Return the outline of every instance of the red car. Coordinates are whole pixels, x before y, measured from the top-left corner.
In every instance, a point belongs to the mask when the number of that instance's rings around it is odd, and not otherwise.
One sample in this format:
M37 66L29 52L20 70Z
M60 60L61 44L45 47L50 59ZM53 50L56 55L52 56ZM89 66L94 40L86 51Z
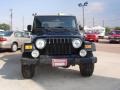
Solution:
M108 38L110 43L115 42L120 42L120 30L114 30L110 32Z
M97 33L86 33L85 36L85 40L88 41L98 42L98 40L99 38Z

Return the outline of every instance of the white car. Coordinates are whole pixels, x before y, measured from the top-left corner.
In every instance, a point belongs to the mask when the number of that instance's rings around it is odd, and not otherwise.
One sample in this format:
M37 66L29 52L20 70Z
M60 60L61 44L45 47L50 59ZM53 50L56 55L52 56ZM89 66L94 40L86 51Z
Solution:
M14 52L17 51L18 48L21 48L22 44L31 42L31 38L28 36L26 36L28 35L24 33L26 32L14 31L1 31L0 36L0 49L12 49L10 50Z

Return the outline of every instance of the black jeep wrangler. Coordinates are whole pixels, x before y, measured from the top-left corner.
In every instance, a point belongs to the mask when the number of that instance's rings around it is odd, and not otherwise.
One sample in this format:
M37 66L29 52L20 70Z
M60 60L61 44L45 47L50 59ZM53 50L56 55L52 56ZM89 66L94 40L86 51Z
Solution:
M52 66L53 67L62 67L66 68L70 66L71 65L73 66L77 64L80 68L80 72L82 76L90 76L93 74L94 68L94 63L98 62L97 61L97 58L93 56L93 51L97 50L96 49L95 44L91 42L85 41L84 37L80 34L80 31L78 27L77 21L75 16L36 16L34 17L33 26L29 25L28 26L28 31L31 31L32 35L32 39L31 43L25 43L22 47L22 48L21 69L23 77L26 78L31 78L33 77L35 72L35 68L36 64L40 63L43 64L48 64Z

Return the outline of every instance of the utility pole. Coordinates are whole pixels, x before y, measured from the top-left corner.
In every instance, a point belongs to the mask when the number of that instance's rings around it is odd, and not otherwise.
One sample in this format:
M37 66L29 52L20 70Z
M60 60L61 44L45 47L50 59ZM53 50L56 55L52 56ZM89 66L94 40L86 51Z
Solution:
M95 25L95 21L93 16L93 28Z
M84 31L85 21L84 11L84 7L82 7L83 11L83 29Z
M10 30L14 29L13 28L13 9L10 9Z
M23 29L22 27L23 31L24 29L24 15L22 19L22 23L23 25L22 24Z
M84 31L85 20L84 9L86 5L87 7L88 3L89 2L84 2L83 4L81 3L78 4L79 7L82 7L83 19L83 29Z
M103 28L105 26L104 23L105 23L103 19L102 24Z

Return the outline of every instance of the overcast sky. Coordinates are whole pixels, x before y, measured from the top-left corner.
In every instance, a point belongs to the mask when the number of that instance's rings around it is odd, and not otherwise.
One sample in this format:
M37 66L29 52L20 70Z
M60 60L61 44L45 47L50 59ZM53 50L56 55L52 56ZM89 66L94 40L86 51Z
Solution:
M67 14L73 15L77 16L79 22L82 24L82 8L78 7L78 3L83 3L87 0L0 0L1 1L0 6L0 23L2 23L4 22L9 24L10 22L10 10L12 7L13 11L13 19L14 29L22 29L22 19L24 15L25 27L28 24L32 24L32 22L33 18L32 13L37 13L41 15L50 14L56 14L60 12ZM120 5L120 0L88 0L88 4L89 3L87 7L85 7L85 24L89 26L92 26L93 17L94 17L96 26L97 25L102 25L102 21L104 20L105 24L105 26L112 26L110 27L116 26L120 26L120 10L119 3Z

